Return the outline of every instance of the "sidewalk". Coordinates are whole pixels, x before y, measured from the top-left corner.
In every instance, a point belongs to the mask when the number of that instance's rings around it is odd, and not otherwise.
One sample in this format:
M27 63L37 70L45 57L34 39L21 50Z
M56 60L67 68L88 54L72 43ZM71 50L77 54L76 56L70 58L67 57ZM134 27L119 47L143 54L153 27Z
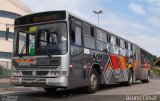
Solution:
M10 78L4 79L5 78L1 79L0 78L0 83L10 82Z

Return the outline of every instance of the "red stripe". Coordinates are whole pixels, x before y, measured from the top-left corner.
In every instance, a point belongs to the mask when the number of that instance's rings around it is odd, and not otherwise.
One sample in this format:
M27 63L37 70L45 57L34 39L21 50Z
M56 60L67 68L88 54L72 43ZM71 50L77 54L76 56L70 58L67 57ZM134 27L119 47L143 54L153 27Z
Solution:
M114 69L119 69L120 68L118 59L117 55L111 54L110 55L113 66Z

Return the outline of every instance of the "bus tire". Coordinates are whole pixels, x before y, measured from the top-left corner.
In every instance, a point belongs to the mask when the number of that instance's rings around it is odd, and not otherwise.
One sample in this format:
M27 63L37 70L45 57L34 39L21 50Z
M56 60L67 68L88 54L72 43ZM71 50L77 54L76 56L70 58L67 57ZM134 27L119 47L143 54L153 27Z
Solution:
M129 72L128 76L129 74L128 79L127 83L126 81L125 84L127 86L131 86L133 82L133 73L131 69L130 68Z
M99 87L100 81L99 75L98 74L96 70L97 69L92 69L90 74L89 81L89 86L87 86L87 93L90 94L95 93Z
M48 93L55 93L57 89L58 88L44 88L44 90Z

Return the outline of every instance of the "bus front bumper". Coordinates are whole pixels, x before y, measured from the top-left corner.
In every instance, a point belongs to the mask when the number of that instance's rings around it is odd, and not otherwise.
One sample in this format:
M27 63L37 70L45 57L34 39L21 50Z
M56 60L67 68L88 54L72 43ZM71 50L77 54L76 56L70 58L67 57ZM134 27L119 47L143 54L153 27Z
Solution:
M56 87L66 87L64 88L68 87L68 77L61 77L47 78L48 77L44 78L40 78L28 77L11 77L10 82L12 85L21 86L37 87L48 87L46 86L53 87L51 86Z

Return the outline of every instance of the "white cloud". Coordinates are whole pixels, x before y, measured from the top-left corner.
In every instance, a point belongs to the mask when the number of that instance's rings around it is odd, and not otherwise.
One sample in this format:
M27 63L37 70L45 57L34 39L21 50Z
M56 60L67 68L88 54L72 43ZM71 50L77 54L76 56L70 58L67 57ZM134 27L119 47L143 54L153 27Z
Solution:
M156 28L159 28L160 30L160 17L156 17L154 16L152 17L151 18L150 16L149 21L151 24L152 25Z
M130 9L137 14L144 15L146 14L142 6L139 5L134 3L130 3L129 6Z
M155 13L156 14L160 13L160 0L143 0L141 1L145 2L149 4L148 10L151 12L149 13Z

